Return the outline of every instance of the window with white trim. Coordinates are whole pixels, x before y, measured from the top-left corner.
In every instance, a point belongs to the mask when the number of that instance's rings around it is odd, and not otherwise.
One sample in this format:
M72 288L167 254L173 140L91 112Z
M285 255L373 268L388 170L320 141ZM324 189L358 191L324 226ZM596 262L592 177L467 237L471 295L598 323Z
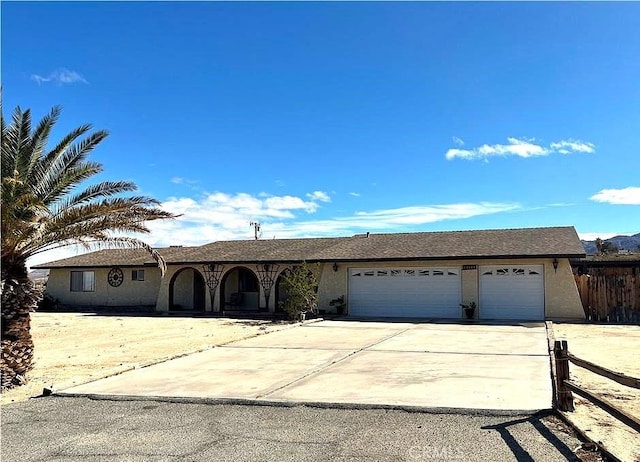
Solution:
M94 271L70 271L70 288L71 292L91 292L95 291L95 275Z
M144 281L144 270L139 270L132 270L132 278L130 278L134 281Z

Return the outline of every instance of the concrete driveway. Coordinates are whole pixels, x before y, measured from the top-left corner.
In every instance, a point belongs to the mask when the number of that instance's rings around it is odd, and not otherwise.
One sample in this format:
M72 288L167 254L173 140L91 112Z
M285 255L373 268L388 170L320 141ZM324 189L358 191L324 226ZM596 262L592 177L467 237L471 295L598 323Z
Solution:
M254 401L276 403L331 403L341 405L471 409L497 411L533 411L552 408L552 391L545 323L483 324L408 322L387 322L340 320L310 323L234 343L75 387L55 393L61 395L104 397L146 397Z

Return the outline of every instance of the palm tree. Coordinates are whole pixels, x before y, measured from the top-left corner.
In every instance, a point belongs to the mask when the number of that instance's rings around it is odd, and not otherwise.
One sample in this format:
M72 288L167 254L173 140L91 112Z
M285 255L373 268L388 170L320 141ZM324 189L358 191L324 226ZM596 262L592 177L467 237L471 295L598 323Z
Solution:
M143 241L126 235L130 233L149 233L145 223L152 220L175 218L174 215L159 208L159 202L152 198L141 196L124 197L122 193L137 190L135 183L123 181L105 181L79 190L79 184L102 171L101 164L87 160L88 154L109 134L102 130L89 133L93 128L89 125L82 125L63 137L50 151L46 151L50 133L62 111L56 106L32 130L30 109L23 111L17 106L7 127L2 113L1 166L2 175L1 204L1 297L2 301L1 322L1 388L5 389L22 383L26 372L32 367L33 343L30 332L30 312L34 310L42 295L28 277L26 263L28 258L51 249L77 244L89 249L98 247L139 248L147 250L156 260L164 273L165 263L161 256Z

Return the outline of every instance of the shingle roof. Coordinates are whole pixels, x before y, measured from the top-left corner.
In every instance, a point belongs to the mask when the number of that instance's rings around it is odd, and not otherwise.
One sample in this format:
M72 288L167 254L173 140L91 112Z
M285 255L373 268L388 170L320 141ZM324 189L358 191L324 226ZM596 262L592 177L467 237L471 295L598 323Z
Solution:
M197 247L172 247L159 250L169 264L214 262L227 263L323 261L368 261L494 258L543 257L561 257L578 258L586 255L574 227L535 228L440 232L430 232L358 235L350 237L230 241L220 241ZM141 250L105 250L36 266L34 268L74 267L154 264L153 260Z
M150 255L143 249L105 249L68 258L33 266L32 269L73 267L100 267L123 266L156 266L156 263ZM167 261L172 258L177 254L185 253L191 247L171 247L156 249Z

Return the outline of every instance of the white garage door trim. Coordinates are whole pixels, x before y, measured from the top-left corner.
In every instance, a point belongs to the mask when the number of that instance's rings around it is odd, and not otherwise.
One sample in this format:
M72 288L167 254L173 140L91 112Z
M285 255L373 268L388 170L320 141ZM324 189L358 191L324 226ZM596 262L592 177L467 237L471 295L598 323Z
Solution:
M349 273L349 315L365 317L407 317L430 318L459 318L461 314L461 269L457 267L417 267L415 268L350 268Z
M492 266L480 266L479 317L484 319L544 320L544 278L543 265L490 265Z

